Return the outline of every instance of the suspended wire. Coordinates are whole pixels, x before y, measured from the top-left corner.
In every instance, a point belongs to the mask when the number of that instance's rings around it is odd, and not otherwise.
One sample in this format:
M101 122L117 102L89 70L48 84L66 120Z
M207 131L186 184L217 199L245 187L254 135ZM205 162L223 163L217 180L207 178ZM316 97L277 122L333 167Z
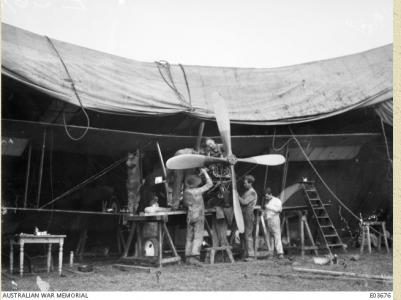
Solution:
M159 73L163 80L173 91L176 95L181 104L187 107L191 110L192 110L191 97L189 85L184 68L181 64L179 66L183 73L183 75L187 89L188 97L189 97L189 101L188 102L178 89L175 84L171 71L171 65L166 61L163 60L159 61L155 61L155 63L158 69ZM166 75L163 74L162 70L165 70L164 71Z
M276 128L275 126L272 142L272 149L277 152L280 151L290 143L293 138L294 137L289 138L285 143L278 148L275 148L275 142L276 132Z
M241 180L253 170L258 166L256 163L255 165L242 174L238 179L239 180Z
M72 193L77 191L82 188L88 184L101 177L113 169L121 164L125 161L126 161L126 157L124 157L119 160L113 163L98 173L85 180L67 191L61 195L52 200L39 208L43 208L59 200Z
M45 36L45 37L59 58L68 77L71 84L71 86L76 97L80 105L81 109L85 116L86 120L86 127L82 135L77 138L73 137L68 130L68 126L65 118L65 114L63 110L63 121L65 130L67 135L70 139L74 141L78 141L84 138L90 127L90 119L84 107L80 97L75 86L74 80L73 80L71 75L64 61L59 52L52 41L49 37Z
M288 126L288 127L293 138L295 142L296 142L302 153L311 167L322 183L329 192L338 202L341 206L351 214L354 218L363 223L363 220L354 213L353 213L351 209L346 206L332 190L324 180L316 168L310 160L308 156L304 150L301 144L294 134L290 126ZM382 236L383 234L378 231L371 226L368 226L372 229L371 230Z
M354 236L347 220L343 217L341 212L342 208L342 206L338 206L339 208L338 212L339 214L340 220L344 223L345 227L345 228L348 232L350 235L351 239L354 239Z

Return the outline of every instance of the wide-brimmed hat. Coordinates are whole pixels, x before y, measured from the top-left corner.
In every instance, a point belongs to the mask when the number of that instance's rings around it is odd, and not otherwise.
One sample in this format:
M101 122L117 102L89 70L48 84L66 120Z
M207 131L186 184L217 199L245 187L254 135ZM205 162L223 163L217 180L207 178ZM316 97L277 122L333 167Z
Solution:
M200 176L192 174L193 175L188 175L185 179L185 185L188 187L193 188L197 187L201 184L202 180L200 177Z

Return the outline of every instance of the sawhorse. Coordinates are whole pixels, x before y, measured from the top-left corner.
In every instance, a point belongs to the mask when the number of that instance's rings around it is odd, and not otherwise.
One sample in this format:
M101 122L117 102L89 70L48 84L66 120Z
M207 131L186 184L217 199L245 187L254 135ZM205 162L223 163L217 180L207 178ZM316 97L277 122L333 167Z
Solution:
M362 227L362 240L360 250L361 255L364 252L365 240L367 241L367 245L369 253L370 254L372 253L371 244L370 231L370 227L373 226L380 226L380 228L382 232L380 234L379 232L378 248L380 251L381 247L381 241L383 237L387 253L390 253L386 234L386 227L385 222L380 222L377 221L373 222L363 222Z
M212 240L212 247L207 248L209 259L210 257L210 264L214 264L215 258L215 254L219 251L225 251L231 263L234 263L234 260L232 252L232 248L229 244L226 235L222 237L221 236L221 240L219 240L217 232L217 222L215 214L213 214L212 217L212 226L211 228L206 218L205 221L205 228L207 231Z

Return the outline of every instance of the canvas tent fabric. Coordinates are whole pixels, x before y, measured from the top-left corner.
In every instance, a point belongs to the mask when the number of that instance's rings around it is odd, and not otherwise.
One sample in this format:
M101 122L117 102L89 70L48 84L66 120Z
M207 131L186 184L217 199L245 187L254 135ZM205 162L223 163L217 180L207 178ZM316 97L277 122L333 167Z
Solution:
M52 39L2 23L2 74L52 96L75 105L80 104L72 88L71 78L84 107L91 110L110 113L152 115L173 114L183 112L205 119L214 119L214 114L210 96L215 90L225 98L229 110L230 118L233 123L264 125L290 124L321 119L361 107L373 106L380 111L379 115L387 122L391 122L392 106L392 44L361 53L338 58L279 68L238 68L171 65L137 61L111 55ZM64 63L68 70L69 76L62 64Z

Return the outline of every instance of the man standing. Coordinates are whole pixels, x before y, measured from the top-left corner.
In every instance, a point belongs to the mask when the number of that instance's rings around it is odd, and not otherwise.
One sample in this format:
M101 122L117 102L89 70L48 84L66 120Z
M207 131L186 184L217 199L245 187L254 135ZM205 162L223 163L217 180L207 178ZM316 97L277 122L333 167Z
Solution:
M272 251L276 250L279 259L283 259L283 248L281 238L280 215L279 215L282 210L282 201L278 198L273 196L270 188L269 187L265 189L264 198L265 196L264 215L268 228L271 234L271 244L274 245L274 249Z
M241 236L241 243L245 253L245 259L247 260L251 259L254 255L253 235L254 219L254 208L257 202L257 194L253 187L254 181L255 183L255 178L251 175L247 175L244 179L244 184L245 192L239 198L239 202L240 202L244 220L244 224L245 228L244 232Z
M204 202L202 194L211 188L213 184L206 170L202 168L201 173L206 177L206 184L201 187L198 186L202 183L202 179L196 175L190 175L185 178L185 190L183 196L183 203L188 208L187 217L187 230L185 250L186 262L194 264L200 264L200 250L203 240L204 227L205 213Z

